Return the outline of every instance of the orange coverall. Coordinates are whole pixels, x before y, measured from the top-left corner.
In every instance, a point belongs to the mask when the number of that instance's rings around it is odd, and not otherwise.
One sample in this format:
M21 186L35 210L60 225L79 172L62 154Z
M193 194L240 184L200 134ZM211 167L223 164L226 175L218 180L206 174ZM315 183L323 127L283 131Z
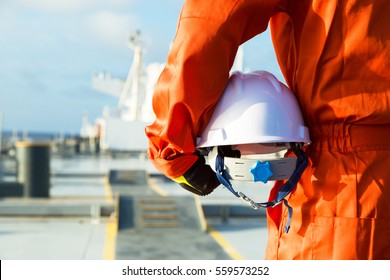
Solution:
M297 96L313 143L306 150L309 160L309 165L296 188L287 200L294 210L289 233L284 233L283 227L287 219L287 210L283 204L268 210L268 243L266 253L266 259L390 259L390 2L386 0L300 0L293 1L260 0L194 0L185 2L177 28L177 32L164 69L156 88L153 103L157 121L145 129L150 142L149 157L158 169L168 177L175 178L181 176L196 161L194 141L205 127L226 84L239 45L265 30L270 25L273 43L281 69L289 86ZM270 200L282 183L278 182L270 193Z

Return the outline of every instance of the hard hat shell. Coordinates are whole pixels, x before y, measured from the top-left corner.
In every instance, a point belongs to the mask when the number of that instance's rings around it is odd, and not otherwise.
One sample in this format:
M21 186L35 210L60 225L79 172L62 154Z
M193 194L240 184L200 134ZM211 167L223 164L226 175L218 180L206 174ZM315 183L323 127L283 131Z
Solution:
M197 148L210 147L228 145L235 145L259 143L272 143L293 142L308 143L310 142L308 129L304 124L299 105L293 93L271 73L264 71L254 71L249 73L235 72L230 77L227 85L222 96L219 101L207 126L201 135L197 140Z

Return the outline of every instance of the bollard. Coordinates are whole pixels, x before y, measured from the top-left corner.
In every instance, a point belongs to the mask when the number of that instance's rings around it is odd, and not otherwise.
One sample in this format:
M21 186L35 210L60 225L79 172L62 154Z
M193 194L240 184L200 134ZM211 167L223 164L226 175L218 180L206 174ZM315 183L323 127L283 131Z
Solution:
M23 185L23 197L49 197L50 177L50 143L25 142L15 142L16 151L17 171L17 181Z

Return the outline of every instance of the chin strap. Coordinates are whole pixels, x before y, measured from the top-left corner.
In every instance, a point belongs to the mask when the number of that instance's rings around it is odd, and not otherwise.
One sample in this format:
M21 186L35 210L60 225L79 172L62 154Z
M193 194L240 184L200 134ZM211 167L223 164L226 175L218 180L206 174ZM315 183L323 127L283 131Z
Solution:
M229 179L229 175L225 168L224 167L224 156L218 153L217 155L216 162L216 175L221 184L224 186L232 193L237 197L240 197L239 193L235 191Z
M232 193L237 197L239 197L249 204L252 208L256 209L263 208L274 207L278 205L283 202L288 209L288 220L284 229L286 233L289 231L293 210L289 204L285 197L291 193L296 186L302 174L308 165L308 160L306 155L302 149L301 144L297 143L290 143L291 148L297 158L296 166L294 172L284 185L280 188L277 194L275 199L271 201L262 203L258 203L254 201L241 192L236 192L232 186L230 180L229 175L225 168L224 163L224 156L218 153L216 160L216 174L219 181L223 185Z

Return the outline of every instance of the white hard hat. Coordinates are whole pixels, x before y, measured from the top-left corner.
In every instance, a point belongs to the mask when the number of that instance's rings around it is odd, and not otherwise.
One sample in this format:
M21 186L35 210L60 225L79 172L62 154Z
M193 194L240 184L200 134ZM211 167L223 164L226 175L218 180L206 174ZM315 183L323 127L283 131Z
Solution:
M208 161L211 167L215 172L220 182L236 196L240 197L256 209L260 207L273 207L283 201L289 209L289 220L285 230L288 231L292 210L285 198L294 188L308 164L307 157L302 149L303 145L310 143L308 128L304 124L299 105L294 95L287 86L277 80L275 76L265 71L256 71L248 73L236 72L232 74L207 126L203 132L197 140L197 149L208 151ZM258 204L241 192L236 192L232 186L230 180L260 181L266 184L268 180L283 180L289 179L280 189L273 201ZM296 157L286 158L277 158L269 160L264 160L256 156L278 152L291 147ZM239 155L230 156L226 151L226 146L232 152L239 150Z
M265 71L255 71L250 73L234 72L231 76L223 94L217 105L208 125L197 140L197 148L229 145L259 143L282 143L289 142L310 143L308 129L304 124L298 103L294 95L287 86L278 81L276 77L270 73Z

